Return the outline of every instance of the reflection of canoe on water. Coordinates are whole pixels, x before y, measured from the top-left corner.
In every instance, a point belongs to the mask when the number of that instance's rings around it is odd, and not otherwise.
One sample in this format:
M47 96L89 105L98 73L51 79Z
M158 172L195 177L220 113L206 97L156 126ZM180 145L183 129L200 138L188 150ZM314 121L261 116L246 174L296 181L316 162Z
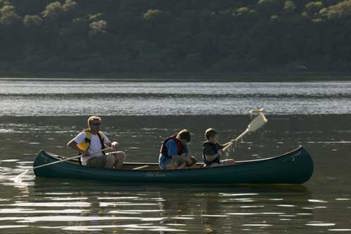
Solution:
M313 170L313 162L309 154L302 146L297 149L279 156L264 159L245 161L239 161L235 164L218 167L206 168L202 168L200 164L198 168L162 171L158 169L158 164L152 163L126 163L121 170L89 168L82 166L76 161L68 161L34 169L35 176L42 177L75 178L76 179L91 179L105 181L113 181L119 183L151 183L206 184L245 184L249 183L284 184L298 184L306 182L312 176ZM50 154L44 151L40 151L34 162L34 167L60 160L59 156Z

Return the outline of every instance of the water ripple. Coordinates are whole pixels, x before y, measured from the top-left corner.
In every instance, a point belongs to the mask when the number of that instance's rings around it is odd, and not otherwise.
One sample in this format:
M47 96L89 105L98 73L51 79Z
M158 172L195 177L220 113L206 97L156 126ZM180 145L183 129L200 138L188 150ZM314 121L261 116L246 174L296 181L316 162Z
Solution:
M72 81L40 81L32 83L29 79L28 81L0 81L0 105L2 109L0 115L21 116L63 116L86 115L94 112L104 115L180 115L219 114L223 115L238 114L246 114L248 110L258 105L263 107L272 114L282 115L291 114L323 114L334 113L343 114L351 112L351 82L345 82L321 82L297 83L255 83L215 82L211 83L199 82L132 82L90 81L93 83L83 83L77 86L72 85ZM45 86L45 93L42 92ZM89 102L89 106L84 105Z
M16 201L16 203L14 204L9 204L10 206L23 207L90 207L91 204L88 202L22 202ZM4 206L2 203L0 206Z

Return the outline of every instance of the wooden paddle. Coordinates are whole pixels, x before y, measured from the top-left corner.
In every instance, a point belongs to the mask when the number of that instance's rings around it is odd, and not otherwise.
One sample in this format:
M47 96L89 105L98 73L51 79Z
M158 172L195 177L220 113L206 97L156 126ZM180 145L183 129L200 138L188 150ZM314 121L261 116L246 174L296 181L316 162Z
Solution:
M225 151L232 147L233 144L243 138L246 134L254 132L260 128L268 122L268 121L264 114L263 113L263 109L257 109L259 110L250 111L250 113L254 113L258 115L250 122L250 123L244 132L243 132L237 137L224 144L226 146L221 150Z
M62 160L57 161L45 164L34 167L33 166L33 170L39 168L49 166L51 165L60 163L68 161L79 158L82 156L80 155L81 154L66 158ZM18 175L13 179L15 183L21 181L21 177L28 173L30 169L27 169ZM103 149L92 154L93 155L97 153L104 152L104 151L112 149L111 147L107 147ZM116 153L114 152L105 153L108 155L109 154Z

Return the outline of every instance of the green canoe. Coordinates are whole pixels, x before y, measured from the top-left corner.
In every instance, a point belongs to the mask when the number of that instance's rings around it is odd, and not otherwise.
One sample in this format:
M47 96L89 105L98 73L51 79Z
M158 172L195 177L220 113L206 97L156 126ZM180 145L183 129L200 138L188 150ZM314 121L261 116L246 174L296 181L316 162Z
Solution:
M204 168L199 164L197 168L164 171L158 169L158 164L152 163L125 163L122 169L105 169L89 168L81 165L76 161L68 161L34 169L34 172L37 177L51 177L64 178L87 179L106 181L112 181L118 183L145 183L204 184L288 184L300 184L309 180L313 172L313 162L309 154L302 146L295 150L276 157L255 160L243 161L239 161L232 165L208 168ZM40 151L35 159L33 167L60 160L62 157L48 153L44 151Z

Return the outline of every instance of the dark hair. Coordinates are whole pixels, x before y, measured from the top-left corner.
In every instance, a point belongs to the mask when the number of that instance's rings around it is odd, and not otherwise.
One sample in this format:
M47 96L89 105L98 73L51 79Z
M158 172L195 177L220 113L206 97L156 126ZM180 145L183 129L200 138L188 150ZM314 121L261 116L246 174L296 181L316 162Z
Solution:
M191 136L190 132L186 129L182 129L179 133L178 131L177 137L182 140L184 140L188 142L192 141L191 140Z
M213 128L208 128L205 132L205 136L207 140L211 137L215 136L217 133L217 131Z

